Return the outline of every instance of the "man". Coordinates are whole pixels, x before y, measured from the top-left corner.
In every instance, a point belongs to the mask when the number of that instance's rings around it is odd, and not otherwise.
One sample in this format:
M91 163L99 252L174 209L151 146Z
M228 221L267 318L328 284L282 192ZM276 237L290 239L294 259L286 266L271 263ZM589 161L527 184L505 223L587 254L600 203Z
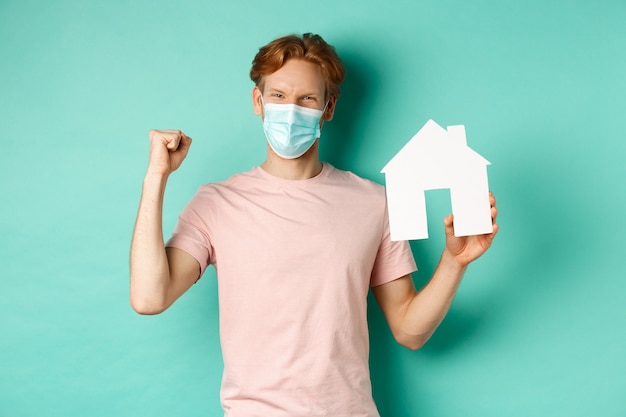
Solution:
M334 49L315 34L282 37L261 48L253 61L251 77L255 84L252 94L254 112L262 118L267 144L267 157L260 166L220 183L204 185L183 211L171 239L165 245L162 236L162 204L167 177L182 164L192 140L179 130L150 131L150 156L131 248L131 304L138 313L153 314L164 311L200 277L210 263L217 271L220 306L220 328L224 367L221 397L226 416L379 416L372 398L368 364L369 347L366 314L367 292L371 289L398 343L416 350L428 340L448 310L467 265L488 249L497 231L495 201L492 196L493 234L458 238L453 236L453 216L445 218L446 245L435 273L427 286L417 293L410 275L416 268L408 243L390 241L384 187L320 161L318 147L322 124L332 119L345 70Z

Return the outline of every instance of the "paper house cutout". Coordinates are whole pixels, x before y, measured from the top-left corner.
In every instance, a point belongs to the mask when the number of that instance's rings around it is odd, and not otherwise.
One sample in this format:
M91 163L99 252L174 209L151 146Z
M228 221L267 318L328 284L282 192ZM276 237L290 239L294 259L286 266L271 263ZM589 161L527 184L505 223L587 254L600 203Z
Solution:
M384 167L381 172L385 175L391 237L393 241L401 240L424 239L428 238L428 227L426 209L425 190L449 189L454 220L454 236L464 236L491 233L492 228L487 171L487 166L491 163L467 146L464 125L450 126L446 130L430 119Z

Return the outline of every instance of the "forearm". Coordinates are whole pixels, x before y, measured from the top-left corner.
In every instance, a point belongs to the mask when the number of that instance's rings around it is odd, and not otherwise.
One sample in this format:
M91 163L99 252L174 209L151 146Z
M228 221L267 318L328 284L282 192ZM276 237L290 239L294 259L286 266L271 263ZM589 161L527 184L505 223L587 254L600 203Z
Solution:
M425 287L410 299L406 308L398 337L403 345L416 349L422 346L430 338L444 318L448 311L454 298L467 266L459 264L450 253L444 250L438 265L431 279Z
M148 173L145 178L131 246L130 261L130 289L131 303L134 309L147 314L161 312L167 304L167 292L170 280L169 266L163 240L162 223L162 208L167 176Z
M491 245L499 227L495 222L497 214L495 198L490 193L490 199L493 230L491 234L458 237L454 236L453 221L453 216L449 215L444 220L446 236L446 245L438 265L430 281L421 291L417 292L410 275L405 276L371 289L374 294L385 315L396 340L401 344L412 349L418 349L429 339L444 318L448 311L467 267L470 263L482 255Z

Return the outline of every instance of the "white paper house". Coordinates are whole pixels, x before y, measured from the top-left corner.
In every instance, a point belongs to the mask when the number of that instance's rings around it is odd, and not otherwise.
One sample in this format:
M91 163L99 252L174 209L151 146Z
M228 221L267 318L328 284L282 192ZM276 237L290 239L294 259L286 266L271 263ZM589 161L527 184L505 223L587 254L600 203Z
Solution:
M430 119L413 137L386 165L382 170L385 175L391 236L392 240L428 239L428 227L426 209L425 190L449 189L454 220L454 236L464 236L488 233L492 233L487 167L491 163L467 146L464 125L450 126L446 130Z

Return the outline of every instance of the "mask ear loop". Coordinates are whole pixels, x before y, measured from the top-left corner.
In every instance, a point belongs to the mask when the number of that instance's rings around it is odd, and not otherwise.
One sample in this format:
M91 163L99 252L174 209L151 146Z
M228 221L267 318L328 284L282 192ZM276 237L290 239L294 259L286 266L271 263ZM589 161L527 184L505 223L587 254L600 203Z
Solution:
M265 117L265 103L263 98L263 94L261 92L260 99L262 104L262 108L263 110L261 115L262 117L262 121L264 121Z
M322 111L321 121L322 120L324 120L324 116L326 111L328 107L328 105L330 101L330 98L326 103Z
M326 103L322 111L322 115L321 115L319 123L321 129L322 124L325 120L324 116L326 111L328 107L328 105L330 101L330 98Z

